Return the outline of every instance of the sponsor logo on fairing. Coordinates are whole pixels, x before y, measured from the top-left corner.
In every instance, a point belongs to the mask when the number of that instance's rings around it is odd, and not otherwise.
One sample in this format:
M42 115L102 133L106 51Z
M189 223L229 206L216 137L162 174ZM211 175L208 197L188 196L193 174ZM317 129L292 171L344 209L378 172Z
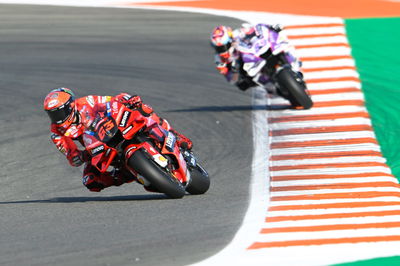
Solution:
M164 168L167 167L168 163L168 162L167 158L166 158L160 154L156 154L152 156L154 157L153 158L157 164L158 164L162 167Z
M132 129L132 125L128 127L124 130L123 130L122 134L123 132L123 136L124 135L127 133Z
M121 127L125 127L126 124L130 116L130 112L129 111L125 111L120 122L119 126Z
M101 145L96 147L92 149L91 150L91 154L94 156L99 154L104 151L105 148L104 145Z
M168 136L166 140L166 146L169 151L173 151L175 145L176 139L173 133L169 132L168 135Z

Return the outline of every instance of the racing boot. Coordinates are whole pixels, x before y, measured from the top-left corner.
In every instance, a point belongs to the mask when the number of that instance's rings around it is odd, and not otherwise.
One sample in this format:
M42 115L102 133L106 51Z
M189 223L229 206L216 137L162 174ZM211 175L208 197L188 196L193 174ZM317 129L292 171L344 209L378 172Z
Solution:
M115 185L115 181L113 176L109 173L105 173L98 175L93 174L95 173L87 173L89 174L85 174L82 181L83 183L90 191L95 192L99 192L105 188Z
M92 192L99 192L105 188L112 186L119 186L125 183L129 183L135 181L136 177L129 172L125 171L121 171L118 169L113 169L111 172L99 173L91 164L84 169L84 175L82 181L85 186Z

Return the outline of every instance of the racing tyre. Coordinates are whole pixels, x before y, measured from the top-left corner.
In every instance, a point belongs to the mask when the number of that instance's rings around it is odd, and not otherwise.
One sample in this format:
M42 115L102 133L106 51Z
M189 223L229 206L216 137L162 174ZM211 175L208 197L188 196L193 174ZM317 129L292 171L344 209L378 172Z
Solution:
M277 75L277 81L280 87L286 89L289 95L288 96L289 100L293 106L301 106L305 109L309 109L313 106L313 102L311 98L308 93L306 86L303 80L299 77L289 68L283 68Z
M185 195L185 190L181 183L166 172L155 162L142 150L138 150L129 158L128 163L131 168L144 177L160 192L165 194L169 197L174 199L181 198Z
M199 164L197 167L191 170L191 179L189 183L186 188L186 191L191 194L194 195L205 194L203 193L207 192L210 186L210 179L208 174Z

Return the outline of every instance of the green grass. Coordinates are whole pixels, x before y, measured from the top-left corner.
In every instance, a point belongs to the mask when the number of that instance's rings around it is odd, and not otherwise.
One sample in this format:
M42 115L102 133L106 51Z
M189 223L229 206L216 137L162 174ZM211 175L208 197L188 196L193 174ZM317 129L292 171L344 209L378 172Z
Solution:
M376 259L366 260L355 262L341 264L337 264L334 266L399 266L400 264L400 256L393 256L395 257L380 258Z
M356 65L362 82L362 86L366 101L367 108L371 116L373 127L375 132L383 154L392 170L393 174L398 178L400 177L400 18L379 18L377 19L351 19L345 20L347 33L352 50L352 54L356 61Z

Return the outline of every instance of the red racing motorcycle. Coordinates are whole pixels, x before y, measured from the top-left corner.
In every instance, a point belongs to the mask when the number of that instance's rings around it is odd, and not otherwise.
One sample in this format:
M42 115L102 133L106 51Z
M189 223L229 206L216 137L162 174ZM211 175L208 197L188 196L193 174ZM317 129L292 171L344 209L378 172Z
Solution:
M89 130L85 131L84 138L91 140L85 143L86 149L91 156L91 163L102 173L109 171L110 166L120 169L124 171L128 171L137 177L138 182L155 191L163 193L172 198L182 198L186 192L193 194L203 194L209 189L210 183L210 179L208 173L198 162L193 153L179 148L176 141L176 136L171 132L165 131L165 135L162 137L163 141L159 142L149 137L145 130L152 120L142 115L139 110L130 109L124 105L116 101L106 102L106 110L98 113Z

